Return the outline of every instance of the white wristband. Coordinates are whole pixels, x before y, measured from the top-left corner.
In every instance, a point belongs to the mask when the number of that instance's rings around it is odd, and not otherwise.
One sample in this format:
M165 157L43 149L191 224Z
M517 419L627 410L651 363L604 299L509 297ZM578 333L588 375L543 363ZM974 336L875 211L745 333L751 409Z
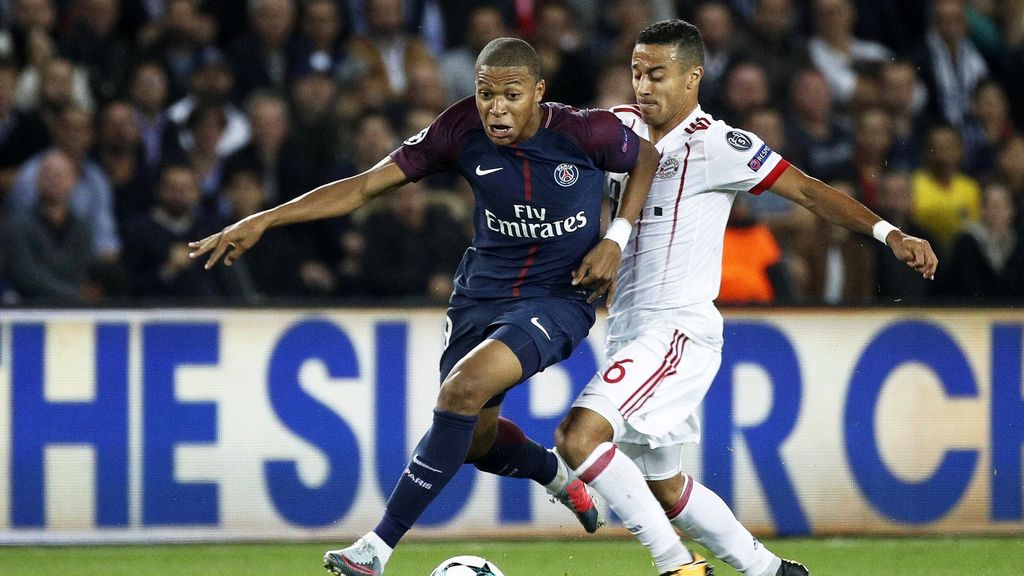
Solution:
M626 218L616 217L609 225L604 238L613 241L619 245L620 249L624 252L632 230L632 226Z
M879 222L875 223L872 229L872 234L874 238L883 244L887 244L886 240L890 232L894 230L899 230L897 227L884 220L880 220Z

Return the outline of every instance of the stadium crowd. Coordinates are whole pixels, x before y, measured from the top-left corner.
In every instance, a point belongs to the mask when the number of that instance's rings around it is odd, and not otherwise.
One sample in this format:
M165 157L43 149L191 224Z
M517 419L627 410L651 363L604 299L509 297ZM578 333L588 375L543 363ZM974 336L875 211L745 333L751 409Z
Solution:
M273 230L236 265L207 272L189 258L186 244L262 208L371 167L455 101L473 94L475 54L493 37L516 36L529 40L541 56L548 99L586 108L632 103L629 62L636 33L652 21L679 16L700 26L706 46L701 107L731 125L753 131L792 163L855 197L894 225L930 241L941 258L935 282L924 282L871 238L852 236L773 194L739 195L727 230L721 303L1024 303L1024 58L1024 0L347 0L1 0L0 15L0 295L3 305L174 303L251 304L279 300L445 302L451 290L451 276L472 235L472 194L458 177L433 177L385 196L351 217Z

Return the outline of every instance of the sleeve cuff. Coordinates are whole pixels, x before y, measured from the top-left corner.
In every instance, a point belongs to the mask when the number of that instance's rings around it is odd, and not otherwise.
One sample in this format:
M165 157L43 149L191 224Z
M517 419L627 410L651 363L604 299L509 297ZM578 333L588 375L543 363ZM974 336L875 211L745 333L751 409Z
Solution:
M781 158L774 168L755 186L749 191L751 194L758 195L770 188L790 165L788 161Z

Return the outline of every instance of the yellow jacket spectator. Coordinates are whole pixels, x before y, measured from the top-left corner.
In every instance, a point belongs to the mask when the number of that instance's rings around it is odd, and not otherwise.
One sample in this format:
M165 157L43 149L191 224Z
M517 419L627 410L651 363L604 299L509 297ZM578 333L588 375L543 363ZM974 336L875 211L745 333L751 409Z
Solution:
M939 125L929 131L925 152L924 166L913 175L913 220L933 238L944 249L948 249L957 235L967 223L975 221L980 217L981 203L980 187L977 181L961 172L959 168L962 157L962 144L958 131L949 125Z

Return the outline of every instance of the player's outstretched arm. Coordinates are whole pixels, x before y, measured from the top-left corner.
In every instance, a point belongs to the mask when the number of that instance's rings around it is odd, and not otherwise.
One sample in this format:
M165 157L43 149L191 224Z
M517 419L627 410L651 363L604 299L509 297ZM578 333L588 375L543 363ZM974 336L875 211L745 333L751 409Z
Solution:
M771 191L797 203L830 222L856 232L874 237L891 248L895 256L928 279L933 279L938 263L937 256L928 241L904 233L882 219L858 201L818 180L809 176L794 166L789 166L772 186Z
M189 243L190 257L194 259L210 253L204 268L211 269L223 255L224 264L229 266L256 243L267 229L294 223L340 216L353 211L375 196L406 183L408 179L399 167L388 157L369 170L352 177L332 182L314 189L290 201L247 217L206 238Z
M637 220L645 203L660 160L660 155L654 145L644 139L640 139L640 148L636 163L629 173L629 177L622 195L618 213L604 239L588 252L579 266L573 273L572 286L581 285L591 290L588 302L595 301L612 288L621 260L622 251L629 237L633 223ZM617 222L621 220L623 224L621 228L616 228Z

